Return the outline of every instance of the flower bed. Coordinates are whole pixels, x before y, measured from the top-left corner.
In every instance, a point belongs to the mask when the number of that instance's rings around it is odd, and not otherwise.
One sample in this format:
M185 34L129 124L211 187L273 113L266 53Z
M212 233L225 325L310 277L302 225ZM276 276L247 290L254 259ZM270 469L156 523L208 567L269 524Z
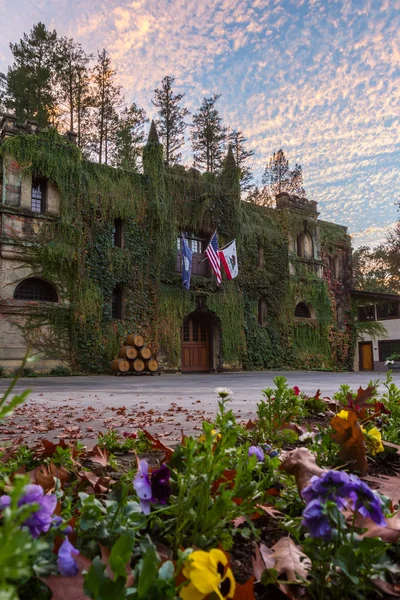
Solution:
M181 443L172 449L145 430L119 437L114 431L102 437L90 452L78 442L55 444L44 440L35 447L7 447L1 456L0 537L0 597L5 600L120 599L188 600L219 599L309 598L313 599L376 598L400 595L397 542L400 538L400 513L396 513L400 492L397 473L400 468L400 392L388 374L382 396L373 384L354 393L344 385L332 399L302 394L297 386L291 390L282 376L274 380L275 388L264 390L254 421L239 424L229 407L231 391L218 388L219 408L213 423L205 422L198 438L182 436ZM24 401L25 395L11 398L11 390L0 403L0 418L7 418L14 407ZM380 465L385 467L386 477L380 477Z

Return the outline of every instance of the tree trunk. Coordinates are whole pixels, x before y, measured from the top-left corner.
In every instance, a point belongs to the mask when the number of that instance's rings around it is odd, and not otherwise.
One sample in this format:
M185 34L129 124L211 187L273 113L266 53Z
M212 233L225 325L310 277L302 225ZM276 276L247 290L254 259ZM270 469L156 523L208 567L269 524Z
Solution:
M130 370L136 372L141 372L143 371L145 366L144 361L139 358L135 359L137 360L131 361L130 362Z
M116 358L118 359L113 360L111 364L111 368L113 372L125 372L129 371L130 365L129 361L125 359L121 358Z
M158 370L159 366L159 364L157 360L153 358L148 361L146 366L149 371L151 372L155 372Z
M128 345L124 345L126 346L121 347L118 354L118 357L122 358L126 358L132 360L136 359L138 355L138 351L135 347Z
M141 357L146 360L150 359L152 354L151 349L146 346L145 346L141 348L140 353Z

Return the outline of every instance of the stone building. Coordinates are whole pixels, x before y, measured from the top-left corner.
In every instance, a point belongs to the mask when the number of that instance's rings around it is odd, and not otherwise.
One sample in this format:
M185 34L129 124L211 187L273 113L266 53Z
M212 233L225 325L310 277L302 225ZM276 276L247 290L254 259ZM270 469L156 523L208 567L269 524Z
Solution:
M351 266L351 244L346 228L320 220L316 202L282 193L277 196L276 209L253 205L240 199L239 173L231 149L218 176L177 165L169 169L163 162L163 150L153 123L143 153L143 175L85 161L74 143L74 133L61 136L52 130L39 131L34 123L19 124L6 114L0 122L0 152L2 163L0 183L0 365L11 371L18 366L29 344L38 361L31 363L36 370L48 370L60 362L79 372L107 372L126 332L142 332L156 351L165 370L201 371L295 367L300 368L346 368L352 364L354 340L350 307ZM239 276L231 282L225 278L218 287L203 252L216 228L221 246L235 238L238 246ZM191 290L181 288L180 232L184 232L194 253Z

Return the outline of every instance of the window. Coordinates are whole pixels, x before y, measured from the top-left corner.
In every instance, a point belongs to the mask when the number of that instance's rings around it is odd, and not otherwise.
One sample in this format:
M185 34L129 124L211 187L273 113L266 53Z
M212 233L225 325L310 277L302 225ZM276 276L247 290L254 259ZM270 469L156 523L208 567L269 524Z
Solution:
M260 326L264 327L267 325L268 319L268 313L267 304L265 298L260 298L258 305L258 322Z
M337 306L337 322L338 328L340 331L344 331L345 327L345 312L343 306L339 304Z
M311 314L309 309L305 303L301 302L296 305L295 309L294 314L295 317L304 318L311 318Z
M193 253L192 258L192 275L197 275L211 277L211 272L209 262L204 252L207 246L207 241L196 236L190 233L184 233L187 242ZM177 253L176 272L182 272L181 238L180 235L177 239Z
M375 309L374 305L369 305L365 306L362 306L358 307L358 313L357 317L359 322L374 321L375 319Z
M114 223L112 233L112 248L116 247L121 248L123 247L123 225L122 220L118 218L114 220Z
M55 288L48 282L38 278L28 278L19 283L14 292L13 298L17 300L33 301L54 302L54 303L58 302L58 297Z
M378 341L379 357L379 361L386 361L387 358L393 354L400 354L400 340L392 340L388 341Z
M336 256L334 260L334 275L336 280L340 280L342 276L342 257L340 256Z
M308 232L299 235L297 239L297 256L308 259L312 259L314 255L313 248L313 240L311 236Z
M389 302L388 303L377 305L377 316L378 320L391 319L399 317L399 302Z
M46 182L42 179L34 178L32 179L31 198L31 211L38 213L45 213L45 202Z
M112 293L112 318L116 320L122 320L123 305L123 301L122 303L123 298L122 287L118 284L114 289Z

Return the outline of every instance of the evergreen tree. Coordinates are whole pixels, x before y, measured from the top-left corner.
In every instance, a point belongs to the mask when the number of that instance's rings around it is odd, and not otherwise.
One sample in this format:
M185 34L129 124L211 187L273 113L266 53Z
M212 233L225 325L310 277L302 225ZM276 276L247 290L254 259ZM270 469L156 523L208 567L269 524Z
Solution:
M41 127L57 123L57 99L55 81L55 75L57 71L57 56L55 50L57 38L56 31L49 32L42 22L34 26L29 35L25 33L19 43L9 44L15 61L9 69L7 76L7 108L14 112L18 120L35 119Z
M232 147L233 153L237 167L240 169L240 187L242 192L249 192L254 188L253 177L250 167L245 162L255 154L253 150L248 151L245 147L246 139L241 131L234 130L229 134L228 138Z
M276 195L284 191L293 194L300 196L304 196L305 192L303 185L302 167L296 163L294 170L290 170L289 166L289 162L281 148L270 158L266 166L262 179L263 189L255 191L250 201L266 206L273 206Z
M133 103L129 108L125 108L119 115L115 139L115 152L113 162L116 166L129 170L138 171L145 137L144 126L149 120L146 115L145 111Z
M6 103L6 91L7 87L6 82L6 77L4 74L0 73L0 114L5 112L6 110L5 101Z
M223 126L221 118L215 106L221 95L214 94L211 98L204 98L201 106L197 113L193 114L193 121L191 129L191 135L194 158L194 167L204 167L207 172L214 172L219 170L223 159L227 128Z
M167 76L162 79L161 89L154 89L154 98L152 101L153 105L159 108L159 118L156 122L157 128L163 142L164 147L165 161L168 166L178 163L182 159L182 154L179 150L184 144L185 140L184 135L187 124L184 118L190 113L187 109L179 105L185 94L175 94L171 88L175 80L173 76Z
M57 75L57 80L59 87L59 98L60 106L67 118L66 125L69 129L77 133L77 143L80 148L83 144L82 129L87 129L89 126L89 107L91 103L90 92L90 76L88 65L93 56L86 54L81 45L72 39L64 37L59 40L57 47L57 53L60 65Z
M98 60L93 70L93 100L94 104L93 133L93 148L97 156L100 163L108 163L113 151L113 145L118 125L118 111L123 101L123 97L121 87L115 83L115 78L116 72L111 65L111 60L106 50L104 48L98 55Z

